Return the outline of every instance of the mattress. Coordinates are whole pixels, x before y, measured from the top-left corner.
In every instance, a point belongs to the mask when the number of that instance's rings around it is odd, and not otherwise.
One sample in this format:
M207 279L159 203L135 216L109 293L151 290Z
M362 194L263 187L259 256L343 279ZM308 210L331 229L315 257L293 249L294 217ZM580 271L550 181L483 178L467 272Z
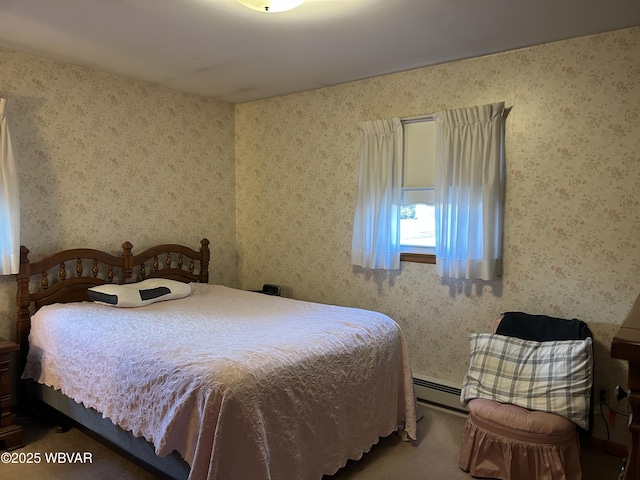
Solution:
M191 467L190 479L319 479L325 474L333 474L350 459L358 459L380 438L397 431L407 439L416 439L415 399L409 361L403 334L397 323L381 313L263 295L217 285L193 284L191 296L137 308L118 308L86 302L44 306L32 317L29 354L23 376L54 388L77 402L95 409L115 424L152 443L159 457L177 451Z

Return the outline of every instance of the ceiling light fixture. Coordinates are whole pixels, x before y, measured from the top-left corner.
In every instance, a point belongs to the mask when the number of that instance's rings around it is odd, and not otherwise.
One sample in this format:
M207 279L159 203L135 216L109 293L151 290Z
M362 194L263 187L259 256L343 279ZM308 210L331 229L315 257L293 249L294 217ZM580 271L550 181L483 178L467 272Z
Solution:
M253 10L268 13L276 13L290 10L302 4L306 0L235 0L239 3Z

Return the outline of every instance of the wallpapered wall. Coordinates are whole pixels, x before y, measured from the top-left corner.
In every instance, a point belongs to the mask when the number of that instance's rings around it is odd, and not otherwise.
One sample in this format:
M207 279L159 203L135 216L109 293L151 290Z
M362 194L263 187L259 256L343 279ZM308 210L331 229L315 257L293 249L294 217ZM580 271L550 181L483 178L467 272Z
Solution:
M34 261L61 249L88 246L118 254L123 241L131 241L135 253L158 243L183 243L197 249L203 236L212 242L211 281L236 285L234 128L233 105L100 73L95 71L0 49L0 96L8 99L7 115L20 177L21 213L21 243L29 247ZM15 339L15 276L0 276L0 336Z
M241 285L258 288L263 282L282 283L285 293L296 298L381 310L400 323L408 340L414 373L460 384L468 364L468 333L488 331L498 312L513 310L581 319L589 323L596 340L597 387L606 388L612 401L614 384L627 384L624 363L609 359L609 343L640 289L640 28L633 28L396 74L319 90L238 105L236 109L237 225ZM506 199L504 277L497 282L460 282L440 280L431 265L403 263L401 271L389 274L367 272L350 266L350 245L357 184L359 138L357 122L393 116L411 116L500 101L512 107L506 125Z
M625 364L609 359L609 343L637 294L640 269L640 28L634 28L447 64L236 106L0 49L0 95L8 99L8 112L20 173L22 204L22 242L31 248L34 260L61 248L88 246L117 252L124 239L132 242L136 250L161 242L178 242L196 246L204 235L212 241L212 282L254 289L266 282L282 284L285 295L307 300L367 308L385 312L400 323L407 337L414 373L460 384L468 363L467 333L488 331L493 318L501 311L521 310L587 320L596 338L597 385L611 392L615 383L625 384ZM358 165L358 122L384 117L416 115L504 100L512 109L507 121L507 182L504 278L485 283L441 281L431 265L404 263L398 273L373 273L350 266L350 249ZM15 338L15 276L0 277L0 336ZM617 441L624 444L624 422L618 422Z

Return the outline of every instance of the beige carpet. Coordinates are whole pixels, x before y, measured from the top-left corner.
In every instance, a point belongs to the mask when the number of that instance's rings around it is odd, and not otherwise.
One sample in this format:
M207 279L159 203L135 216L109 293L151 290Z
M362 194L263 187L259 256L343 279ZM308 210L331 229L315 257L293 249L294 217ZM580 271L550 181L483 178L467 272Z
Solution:
M395 434L383 439L357 462L351 462L336 474L324 480L419 480L433 479L442 480L473 479L458 468L459 445L465 419L461 416L427 407L419 406L424 417L418 424L418 441L416 445L401 441ZM40 480L44 478L54 480L149 480L155 477L75 428L63 433L56 433L56 427L41 420L24 419L26 447L13 451L26 457L29 453L60 452L91 452L92 464L48 464L43 461L39 464L0 464L0 480ZM604 453L599 449L585 445L583 449L583 480L617 480L622 463L621 459Z

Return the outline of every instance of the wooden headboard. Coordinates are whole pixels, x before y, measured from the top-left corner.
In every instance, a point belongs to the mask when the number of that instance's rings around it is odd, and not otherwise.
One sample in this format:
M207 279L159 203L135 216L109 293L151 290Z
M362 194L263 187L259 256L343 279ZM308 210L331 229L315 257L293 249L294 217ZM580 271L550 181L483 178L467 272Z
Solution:
M209 276L209 242L206 238L200 241L201 246L199 251L178 244L165 244L152 247L137 255L132 254L133 245L129 242L123 242L121 255L117 256L98 250L86 248L70 249L56 253L36 262L29 262L29 251L25 246L21 246L19 272L17 278L17 332L21 355L21 365L25 364L27 354L31 314L46 304L90 301L87 292L87 288L108 283L125 284L158 277L185 282L207 283Z

